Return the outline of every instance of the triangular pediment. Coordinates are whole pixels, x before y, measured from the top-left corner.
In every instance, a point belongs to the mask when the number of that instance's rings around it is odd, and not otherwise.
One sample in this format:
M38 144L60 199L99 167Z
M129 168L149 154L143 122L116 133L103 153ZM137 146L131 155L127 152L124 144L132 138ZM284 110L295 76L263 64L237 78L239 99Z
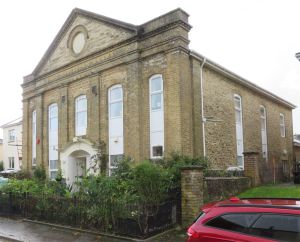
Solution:
M133 25L83 10L79 9L74 9L55 38L54 40L33 72L33 76L39 76L75 61L83 57L87 56L128 39L136 35L137 31L137 27ZM76 34L83 31L81 41L79 44L79 53L74 52L74 46L73 42Z

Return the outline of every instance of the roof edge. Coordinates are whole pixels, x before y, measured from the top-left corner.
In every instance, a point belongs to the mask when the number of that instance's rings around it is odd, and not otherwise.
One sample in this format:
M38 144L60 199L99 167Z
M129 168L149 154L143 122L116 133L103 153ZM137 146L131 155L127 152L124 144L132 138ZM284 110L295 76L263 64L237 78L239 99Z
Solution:
M0 126L1 129L6 128L19 125L22 124L22 117L20 117L7 123Z
M257 92L274 100L283 105L288 107L294 110L297 106L288 101L287 101L271 92L253 83L238 75L231 71L216 63L202 55L191 49L190 54L191 56L201 61L202 61L206 60L206 64L207 64L214 70L222 74L224 74L231 79L232 79L238 82L242 85L251 89L252 90Z

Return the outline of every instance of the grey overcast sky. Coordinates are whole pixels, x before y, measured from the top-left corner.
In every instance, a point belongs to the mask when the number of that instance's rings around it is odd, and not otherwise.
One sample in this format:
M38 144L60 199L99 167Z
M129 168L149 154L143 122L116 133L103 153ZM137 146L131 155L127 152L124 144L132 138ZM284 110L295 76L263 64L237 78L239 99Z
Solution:
M300 63L295 57L295 53L300 51L300 0L153 0L149 1L137 0L40 0L10 0L8 1L0 1L0 22L1 26L0 45L0 125L22 116L21 85L24 76L31 73L41 58L74 7L80 8L133 24L141 24L169 11L179 7L190 14L190 23L193 27L190 33L190 47L205 56L250 81L274 93L300 107ZM298 108L293 111L294 119L294 132L300 133L300 112ZM0 138L3 134L0 130Z

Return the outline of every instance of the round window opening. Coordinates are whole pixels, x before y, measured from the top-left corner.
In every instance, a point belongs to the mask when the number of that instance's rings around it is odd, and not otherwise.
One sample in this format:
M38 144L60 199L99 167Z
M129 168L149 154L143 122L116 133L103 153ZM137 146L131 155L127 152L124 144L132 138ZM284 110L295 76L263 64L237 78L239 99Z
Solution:
M81 32L80 32L76 34L73 40L72 47L73 50L75 54L79 54L83 49L85 45L85 35Z

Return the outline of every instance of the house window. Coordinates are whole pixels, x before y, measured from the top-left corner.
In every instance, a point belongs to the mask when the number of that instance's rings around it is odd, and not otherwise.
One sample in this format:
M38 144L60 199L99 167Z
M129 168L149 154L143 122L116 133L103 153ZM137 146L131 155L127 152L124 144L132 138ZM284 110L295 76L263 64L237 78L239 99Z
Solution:
M267 131L266 114L266 110L264 106L260 106L260 115L261 129L262 147L262 155L264 159L267 159L268 155L267 140Z
M111 87L108 91L108 106L109 128L109 171L111 175L112 170L117 167L119 160L123 158L124 151L123 138L123 89L121 85L116 85Z
M8 157L9 163L9 169L14 169L14 157Z
M49 160L49 179L54 180L56 179L58 170L58 163L57 165L58 161L56 160Z
M35 109L32 113L32 166L36 166L36 111Z
M13 129L11 130L9 130L8 133L8 140L9 142L13 142L16 141L15 132L15 130Z
M86 135L87 125L87 99L85 95L80 95L82 96L77 97L75 101L75 135L78 136Z
M150 109L150 158L160 158L163 156L164 146L164 107L163 102L164 104L163 89L163 82L162 75L158 74L153 76L149 80L149 95L150 101L149 99L150 106L149 111Z
M285 137L286 136L285 123L285 119L284 114L281 113L280 116L280 129L281 137Z
M49 162L49 178L53 180L54 179L56 178L58 169L58 118L58 107L56 103L51 105L50 105L48 109L48 142L49 148L48 146Z
M234 96L235 120L236 126L236 135L237 153L237 165L241 167L244 167L244 158L243 154L244 150L243 143L243 131L242 112L242 101L240 96L236 94Z

